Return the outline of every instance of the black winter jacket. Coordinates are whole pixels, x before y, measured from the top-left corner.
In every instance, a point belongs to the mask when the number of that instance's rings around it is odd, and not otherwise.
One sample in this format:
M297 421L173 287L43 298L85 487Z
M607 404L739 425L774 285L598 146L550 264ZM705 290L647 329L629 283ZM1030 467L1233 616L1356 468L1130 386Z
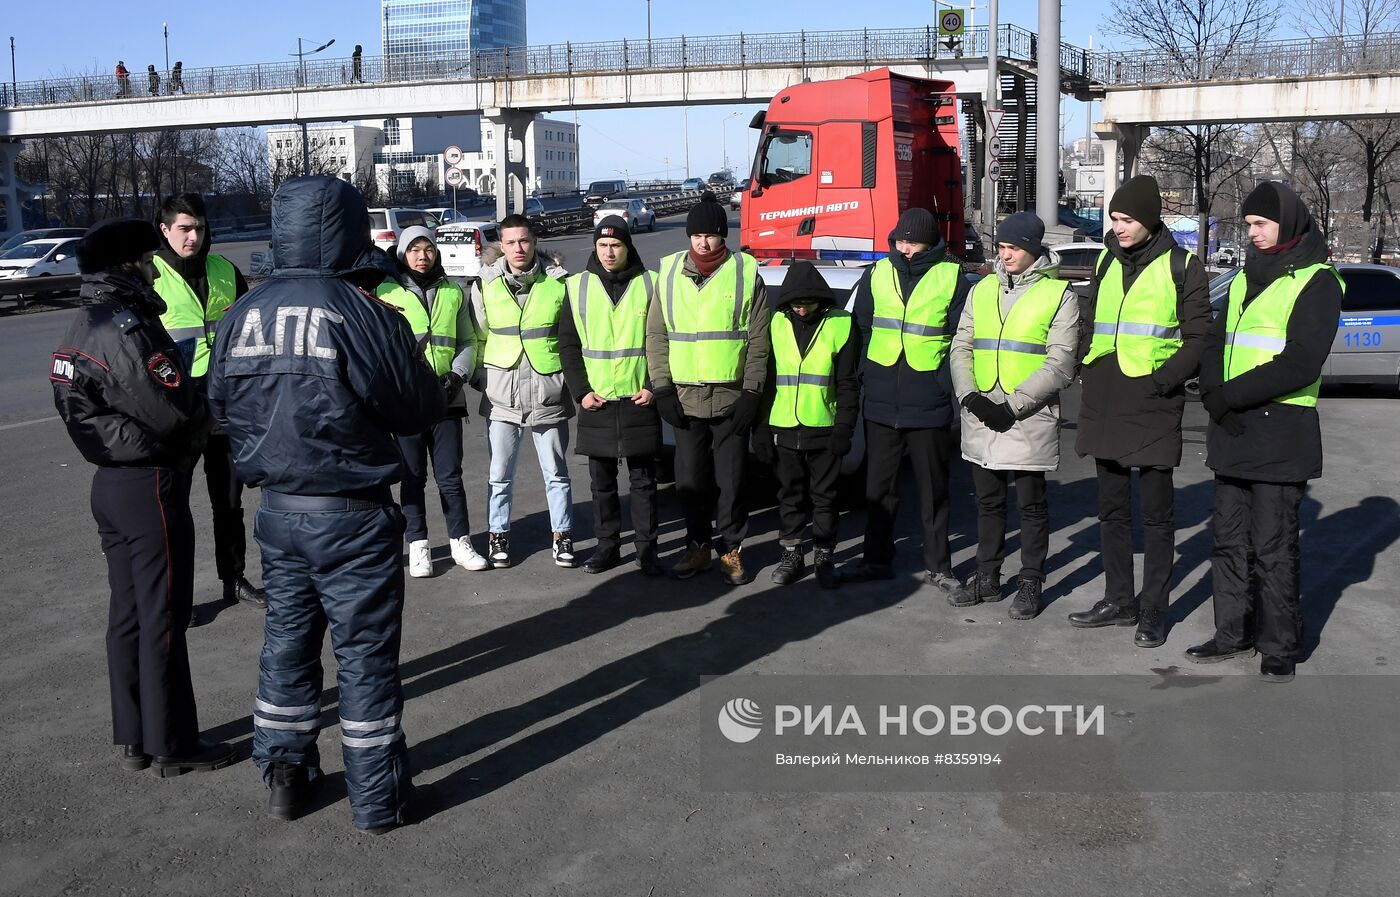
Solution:
M903 354L894 366L886 367L872 363L867 358L874 304L869 281L876 266L872 265L865 272L852 293L852 310L861 339L860 367L864 396L863 410L865 419L885 426L903 429L930 428L950 428L958 419L958 409L952 386L949 368L946 362L933 371L917 371L909 367ZM902 296L909 296L921 277L936 264L946 259L946 243L941 240L937 244L907 260L890 245L890 260L899 276ZM970 287L966 279L959 276L948 314L949 335L957 328Z
M369 216L359 195L350 185L332 177L307 177L286 182L274 198L272 248L276 265L271 276L245 296L218 325L209 374L209 398L215 415L231 439L237 473L245 483L285 493L321 495L342 494L386 486L402 479L402 458L393 436L421 433L444 415L444 394L401 313L364 291L379 279L379 271L364 273L382 262L369 253Z
M1177 298L1177 313L1184 345L1151 376L1129 377L1122 372L1115 353L1081 368L1082 396L1076 444L1077 453L1133 467L1176 467L1181 463L1182 447L1181 422L1185 404L1184 383L1197 373L1205 337L1210 325L1209 285L1202 262L1194 254L1184 266L1184 274ZM1105 245L1121 265L1124 292L1131 288L1142 271L1162 254L1172 251L1177 245L1169 230L1162 227L1140 246L1123 251L1112 232L1106 234ZM1082 326L1081 359L1087 356L1097 307L1099 276L1096 268Z
M174 344L159 320L165 303L135 274L110 273L85 275L80 294L88 302L71 323L62 343L53 354L49 378L53 389L55 405L76 447L89 462L103 467L165 467L188 471L202 450L212 423L208 408L188 373Z
M572 309L574 296L567 296L560 317L559 348L564 377L570 394L579 402L575 450L577 454L593 457L620 458L657 455L662 445L660 416L654 404L642 408L625 397L609 401L600 409L590 412L581 406L582 397L592 391L583 361L581 340L575 324ZM629 253L629 266L616 276L604 270L595 253L590 255L585 269L601 279L607 295L615 304L625 293L633 278L641 275L645 269L635 252Z
M1323 463L1320 421L1317 408L1278 403L1271 400L1309 385L1320 375L1338 329L1342 292L1335 276L1325 271L1313 275L1298 297L1287 326L1284 349L1269 362L1224 382L1223 371L1227 313L1222 309L1206 339L1200 382L1202 392L1219 391L1244 427L1243 434L1234 437L1213 420L1207 430L1207 465L1219 475L1261 482L1294 483L1320 477ZM1272 256L1249 253L1242 276L1247 278L1245 308L1276 278L1294 276L1293 271L1327 260L1326 242L1299 199L1290 195L1281 199L1296 202L1299 226L1305 229L1297 246Z

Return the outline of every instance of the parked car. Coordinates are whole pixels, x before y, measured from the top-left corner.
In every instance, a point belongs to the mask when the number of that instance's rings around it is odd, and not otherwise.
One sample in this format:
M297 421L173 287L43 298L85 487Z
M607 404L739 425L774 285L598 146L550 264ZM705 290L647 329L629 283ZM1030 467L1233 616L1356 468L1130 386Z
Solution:
M741 210L744 195L748 192L750 184L750 178L745 178L734 190L730 196L728 203L731 210Z
M686 191L703 190L706 185L705 180L701 178L688 178L681 184L680 191Z
M1068 281L1078 289L1087 289L1088 283L1092 276L1100 255L1104 250L1104 244L1092 242L1075 242L1048 247L1060 256L1060 278Z
M595 209L610 200L628 197L628 190L625 180L619 179L592 181L585 192L583 207L589 209Z
M707 181L708 186L718 195L726 191L733 191L735 182L732 172L726 171L719 171L711 174Z
M473 279L479 276L482 252L488 246L500 240L499 226L493 222L470 221L445 224L436 230L435 235L445 273L450 277Z
M75 248L80 240L72 238L34 240L12 248L0 255L0 279L35 278L49 276L74 275L79 274Z
M630 232L634 233L640 230L656 231L656 214L643 199L635 199L616 200L605 203L595 211L593 223L595 228L603 218L613 215L621 217L628 222Z
M422 211L439 226L446 224L463 222L470 220L468 216L453 208L429 208Z
M0 244L0 254L19 246L32 241L44 239L72 238L83 236L86 231L82 228L43 228L22 231L10 237Z
M422 210L402 208L377 208L369 210L371 222L370 235L372 241L383 250L392 253L399 237L406 228L414 226L425 226L431 228L436 227L436 219L432 219Z

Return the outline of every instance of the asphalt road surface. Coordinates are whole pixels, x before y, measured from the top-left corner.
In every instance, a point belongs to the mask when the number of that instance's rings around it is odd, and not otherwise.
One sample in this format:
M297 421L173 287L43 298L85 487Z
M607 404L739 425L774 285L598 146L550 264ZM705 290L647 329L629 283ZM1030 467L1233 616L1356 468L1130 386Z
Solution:
M778 554L772 505L758 489L744 560L759 573L753 584L731 589L711 573L685 583L641 579L630 565L595 578L551 564L542 484L529 448L521 453L512 538L521 560L514 569L472 574L449 566L442 521L429 497L436 576L408 582L403 647L406 731L420 792L418 822L378 839L352 830L344 790L330 651L320 746L327 778L314 812L292 824L266 818L266 794L251 763L167 781L118 769L111 744L104 646L106 571L87 503L91 473L52 416L45 362L71 311L0 318L0 487L6 523L0 538L0 671L7 762L0 766L0 894L595 895L1300 895L1393 895L1400 891L1400 802L1393 791L1276 791L1260 784L1234 793L1193 791L1193 773L1221 758L1203 750L1152 764L1127 750L1103 766L1104 789L1060 789L1050 754L1037 788L971 791L936 786L883 792L708 790L699 770L726 762L703 746L721 708L701 693L701 676L884 675L1148 676L1159 680L1164 700L1185 702L1222 681L1285 690L1325 676L1389 677L1397 657L1400 508L1396 502L1400 420L1393 395L1360 391L1324 393L1327 474L1311 488L1302 508L1306 657L1293 686L1256 684L1257 660L1195 668L1180 653L1210 635L1210 477L1202 462L1204 412L1187 406L1185 459L1177 474L1178 550L1170 640L1160 649L1134 649L1130 629L1075 630L1063 618L1100 598L1093 463L1074 456L1072 422L1049 491L1052 527L1045 613L1029 623L1008 620L1005 602L954 611L920 582L917 508L902 507L895 581L821 592L810 579L781 590L767 579ZM196 484L197 608L210 621L189 631L195 686L205 734L248 747L262 633L257 611L217 606L207 496ZM1296 752L1322 769L1394 756L1396 743L1380 738L1395 706L1377 706L1374 743L1366 733L1337 753L1299 742ZM965 464L953 471L951 530L958 573L973 571L974 504ZM486 446L483 422L468 422L464 465L475 537L484 549ZM592 549L586 464L571 459L580 556ZM674 560L684 534L673 492L661 493L664 560ZM844 515L839 560L858 558L864 515ZM662 232L637 238L649 260L677 245L679 232L664 221ZM577 239L550 242L576 267L586 246ZM1008 573L1017 563L1014 511Z

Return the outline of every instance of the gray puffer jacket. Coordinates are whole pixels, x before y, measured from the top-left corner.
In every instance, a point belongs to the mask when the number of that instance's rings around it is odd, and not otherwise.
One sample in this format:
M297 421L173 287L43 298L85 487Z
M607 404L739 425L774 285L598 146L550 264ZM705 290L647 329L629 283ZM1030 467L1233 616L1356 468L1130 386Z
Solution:
M964 410L962 414L961 441L963 458L989 470L1055 471L1059 463L1059 431L1060 425L1059 392L1071 382L1076 366L1079 314L1077 297L1067 285L1048 333L1046 361L1008 396L995 384L986 395L994 402L1007 402L1018 421L1007 433L996 433L975 416ZM953 386L959 404L977 390L973 370L974 298L969 294L949 355ZM992 275L1000 286L1001 312L1004 319L1016 302L1039 280L1059 275L1059 255L1048 251L1027 271L1019 275L1008 275L998 258Z
M569 394L562 371L544 375L534 370L526 356L522 356L517 366L507 369L481 363L472 384L483 392L479 413L494 421L501 421L524 426L548 426L566 421L574 416L574 401ZM505 258L499 254L499 249L493 245L484 253L479 282L472 284L471 305L479 344L476 358L483 358L488 329L483 296L484 284L503 276L522 308L530 285L545 277L563 279L567 274L558 257L547 257L537 253L532 270L522 273L510 272Z

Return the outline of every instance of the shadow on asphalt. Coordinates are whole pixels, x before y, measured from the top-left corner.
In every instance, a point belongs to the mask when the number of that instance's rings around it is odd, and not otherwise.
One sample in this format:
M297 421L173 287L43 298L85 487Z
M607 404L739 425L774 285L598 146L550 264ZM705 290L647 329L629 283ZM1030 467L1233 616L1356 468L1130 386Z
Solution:
M1344 591L1351 585L1367 582L1373 575L1377 558L1400 539L1400 503L1390 496L1368 496L1354 506L1320 517L1321 504L1306 494L1300 507L1303 635L1297 662L1306 662L1321 643L1321 636Z

